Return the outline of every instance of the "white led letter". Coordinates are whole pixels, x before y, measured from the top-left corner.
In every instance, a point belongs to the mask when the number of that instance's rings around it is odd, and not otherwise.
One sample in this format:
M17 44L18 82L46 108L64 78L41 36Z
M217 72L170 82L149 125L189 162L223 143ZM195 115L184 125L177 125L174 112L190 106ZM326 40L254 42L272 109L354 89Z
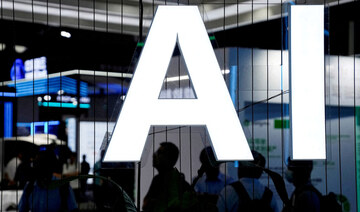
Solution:
M325 115L324 72L324 7L321 5L304 6L306 5L296 6L292 5L290 13L290 114L293 150L293 159L326 159L325 134Z
M253 160L252 155L222 75L204 25L197 7L191 6L159 6L150 29L145 45L143 49L134 75L105 156L104 161L139 161L144 147L149 130L151 125L203 125L207 128L216 156L218 160ZM158 99L166 72L176 44L178 43L185 60L194 89L196 93L197 99Z

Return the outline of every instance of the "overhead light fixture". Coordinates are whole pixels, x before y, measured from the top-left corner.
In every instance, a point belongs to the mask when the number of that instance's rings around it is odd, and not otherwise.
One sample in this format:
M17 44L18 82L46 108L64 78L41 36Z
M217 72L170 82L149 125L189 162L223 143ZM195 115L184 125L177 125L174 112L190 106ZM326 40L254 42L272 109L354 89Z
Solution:
M51 100L51 96L50 95L46 95L42 98L46 101L50 101Z
M60 90L56 93L59 95L63 95L65 93L64 90Z
M20 54L24 53L27 49L27 47L25 46L19 45L15 45L14 49L15 49L16 52Z
M60 33L62 37L69 38L71 38L71 33L70 33L66 31L61 31Z
M6 44L4 43L0 43L0 51L1 51L5 50L6 46Z

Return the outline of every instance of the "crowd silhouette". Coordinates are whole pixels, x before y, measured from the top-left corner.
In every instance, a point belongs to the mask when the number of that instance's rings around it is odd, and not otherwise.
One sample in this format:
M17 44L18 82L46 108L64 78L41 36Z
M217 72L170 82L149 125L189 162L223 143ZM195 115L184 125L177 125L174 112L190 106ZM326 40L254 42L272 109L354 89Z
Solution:
M175 167L179 157L179 148L171 142L162 142L157 150L152 155L152 165L157 171L143 200L141 210L133 205L134 197L129 189L124 189L119 184L128 182L115 183L110 176L106 176L106 165L102 161L104 157L105 151L101 151L100 159L94 163L93 174L89 175L91 170L90 165L86 160L86 155L83 155L81 165L77 159L77 154L60 148L55 145L48 145L40 146L36 154L31 155L21 152L8 161L3 174L2 189L7 188L24 189L17 209L21 212L36 211L95 211L133 211L156 212L188 212L192 211L221 212L234 212L238 211L251 212L325 212L324 199L333 197L329 195L323 195L311 184L311 174L313 167L313 161L294 161L289 158L287 162L287 169L284 176L265 168L266 161L264 156L256 151L252 151L254 161L240 161L237 170L237 178L233 178L223 173L224 167L224 162L218 162L214 153L210 146L204 148L200 153L199 158L201 165L195 177L190 182L186 182L185 175ZM341 207L334 198L327 201L327 205L332 205L327 211L341 211ZM94 208L85 210L79 208L79 203L89 201L94 201ZM285 184L285 180L294 186L294 191L288 196ZM264 174L274 186L270 190L269 183L263 184L260 179ZM123 163L120 167L134 167L129 163ZM88 185L88 178L93 179L93 183ZM280 196L281 204L275 199Z

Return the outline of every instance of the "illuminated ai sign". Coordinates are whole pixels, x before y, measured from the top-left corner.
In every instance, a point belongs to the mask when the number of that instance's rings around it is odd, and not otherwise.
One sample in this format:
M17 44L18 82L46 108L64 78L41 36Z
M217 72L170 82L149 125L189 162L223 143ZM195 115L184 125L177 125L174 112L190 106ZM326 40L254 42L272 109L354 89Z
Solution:
M292 5L290 11L290 46L289 44L290 59L290 120L293 151L293 159L326 159L325 132L325 107L324 78L324 7L321 5L311 5L313 6L301 5L297 6Z
M218 160L238 160L242 159L252 160L251 152L228 91L206 30L197 7L191 6L159 6L155 16L125 100L104 159L106 161L136 161L140 160L149 130L151 125L202 125L206 127ZM158 99L161 89L176 43L178 43L187 66L190 77L197 99Z
M139 161L144 148L147 136L151 125L167 126L172 125L198 125L206 126L217 160L223 161L242 160L252 160L253 158L245 136L222 75L200 14L198 8L194 6L159 6L155 16L124 103L105 156L104 161ZM176 43L180 48L185 61L194 90L196 94L196 99L158 99L161 89Z

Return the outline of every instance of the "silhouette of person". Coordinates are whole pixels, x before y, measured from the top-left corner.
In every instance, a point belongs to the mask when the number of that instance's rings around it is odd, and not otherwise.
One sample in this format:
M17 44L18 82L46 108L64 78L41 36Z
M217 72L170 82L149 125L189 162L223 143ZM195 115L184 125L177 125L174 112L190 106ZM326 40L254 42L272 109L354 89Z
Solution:
M67 124L66 122L61 120L58 126L58 130L57 137L58 139L66 142L68 141L68 131Z
M194 185L194 189L197 193L204 194L204 193L217 196L224 187L229 184L235 181L230 176L226 176L220 172L219 167L220 163L216 161L212 148L210 146L203 149L200 154L200 162L202 163L201 167L198 172L198 177L194 179L197 180Z
M217 211L216 205L219 194L224 187L235 181L231 177L227 176L220 172L220 163L216 161L212 148L208 146L201 151L199 159L200 159L201 165L200 169L198 171L198 176L194 178L192 186L197 194L198 201L201 208L200 210L209 212L212 211Z
M95 178L93 182L94 190L94 199L97 209L97 211L105 211L104 205L105 203L105 197L104 193L106 192L103 186L103 182L101 179L97 178ZM104 159L105 152L103 149L100 154L100 158L94 165L94 175L97 176L101 176L101 168L103 157Z
M320 198L319 196L320 192L316 190L310 182L311 174L313 167L313 162L306 160L298 161L294 161L289 158L288 163L286 174L285 176L287 180L295 186L295 189L291 196L290 201L290 207L285 207L283 211L290 212L304 212L302 211L311 212L320 212Z
M82 157L83 159L81 163L81 167L80 171L81 175L86 175L88 174L90 170L90 166L88 162L86 161L86 157L85 153ZM87 188L87 179L84 179L80 180L80 185L81 193L80 197L83 198L87 197L86 196L86 193L85 195Z
M34 179L33 161L33 157L30 156L26 154L24 154L23 158L22 156L22 161L18 167L17 168L14 180L17 183L18 187L22 189L26 184L27 182L35 180Z
M153 155L153 166L158 170L159 174L154 177L151 183L149 190L144 199L143 206L143 210L147 212L154 211L158 212L169 211L178 211L186 207L185 203L181 201L183 196L186 191L191 191L191 186L184 180L184 175L174 168L178 158L179 152L178 148L172 143L168 142L161 143L159 148Z
M30 211L43 212L47 211L52 212L69 211L77 211L77 205L75 199L74 194L69 184L58 186L53 187L49 186L55 181L60 179L56 177L60 173L55 173L56 169L56 165L58 162L55 153L51 150L47 149L39 152L36 157L34 163L34 167L36 175L34 181L29 181L26 185L20 200L19 207L19 212L26 212Z
M271 191L259 181L260 176L261 177L263 169L265 166L265 158L261 154L256 151L252 151L253 156L254 160L250 162L239 162L238 172L238 176L239 180L231 184L226 186L221 192L218 199L217 206L219 212L232 212L241 211L238 209L254 210L256 211L260 209L248 208L249 207L262 207L262 211L279 211L276 201ZM248 203L253 200L259 200L264 199L265 201L260 203L263 205L252 205Z

